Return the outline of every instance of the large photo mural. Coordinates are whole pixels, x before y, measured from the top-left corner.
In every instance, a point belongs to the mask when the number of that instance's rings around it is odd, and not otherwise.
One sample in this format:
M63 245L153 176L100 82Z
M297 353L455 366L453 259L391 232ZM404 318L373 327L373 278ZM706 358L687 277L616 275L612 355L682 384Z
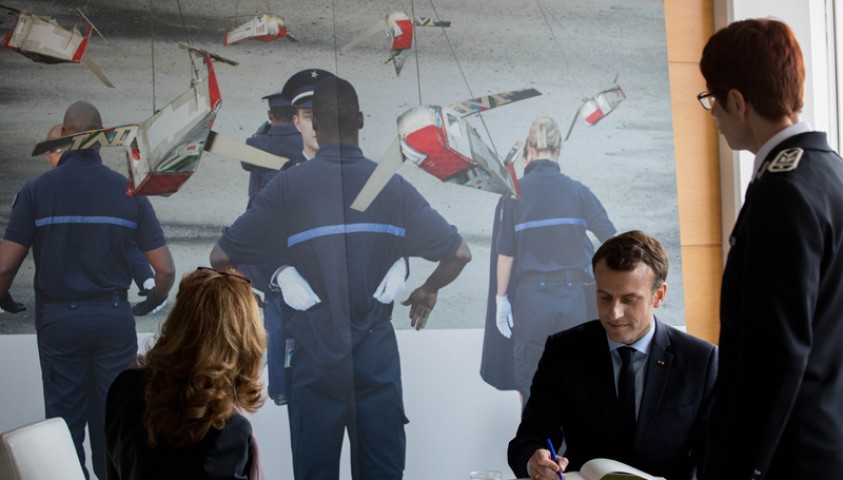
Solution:
M41 63L5 47L0 54L0 230L5 230L15 195L24 183L51 168L41 155L30 155L71 103L85 99L100 109L105 127L143 123L190 88L192 79L206 76L201 57L190 55L179 43L214 53L237 63L213 62L221 103L215 106L214 132L245 142L267 118L266 96L280 90L292 73L311 68L324 69L350 81L358 92L365 121L360 140L362 150L370 159L396 158L397 144L406 159L398 170L459 231L470 247L474 258L454 284L443 290L426 328L487 328L494 342L503 338L486 316L495 307L489 285L496 280L492 246L495 210L501 196L516 192L517 179L525 173L520 149L535 118L549 116L561 131L560 171L594 194L617 233L637 228L653 235L667 247L671 261L668 301L657 313L668 324L685 324L663 2L654 0L582 0L509 2L504 0L354 1L301 0L137 2L21 0L7 5L55 21L63 30L86 33L90 21L96 28L87 42L82 62ZM223 230L247 208L249 174L238 161L221 154L205 153L189 162L195 172L169 196L150 196L175 259L178 276L209 262L208 255ZM9 292L28 309L18 314L0 313L0 334L34 333L33 263L29 255ZM404 297L426 279L436 264L413 258ZM125 154L120 148L103 148L104 162L128 176ZM169 303L160 312L137 318L138 331L155 331L169 310ZM396 304L392 319L396 329L410 328L408 307ZM438 129L434 146L413 140L426 127ZM19 14L0 15L0 32L10 33ZM427 147L463 164L433 165L436 156ZM605 232L591 230L586 238L595 247ZM141 302L134 284L129 296Z

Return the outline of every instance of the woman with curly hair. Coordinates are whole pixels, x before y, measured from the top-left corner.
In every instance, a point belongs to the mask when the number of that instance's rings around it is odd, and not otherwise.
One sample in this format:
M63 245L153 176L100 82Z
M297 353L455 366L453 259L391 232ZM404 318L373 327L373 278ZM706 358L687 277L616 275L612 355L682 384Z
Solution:
M260 379L266 336L249 280L232 270L221 272L201 267L182 278L174 307L163 324L155 345L139 360L140 368L123 371L113 383L108 394L106 409L106 428L109 479L253 479L252 468L257 466L250 422L239 412L255 412L263 403Z

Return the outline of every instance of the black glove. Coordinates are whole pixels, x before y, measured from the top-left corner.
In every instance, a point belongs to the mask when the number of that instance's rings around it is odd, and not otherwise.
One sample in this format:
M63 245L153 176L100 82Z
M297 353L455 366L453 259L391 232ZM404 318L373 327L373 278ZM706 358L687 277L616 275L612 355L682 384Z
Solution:
M146 299L133 306L132 311L135 316L144 316L151 313L155 313L162 308L166 301L166 297L160 299L157 295L154 288L147 290Z
M21 312L26 310L26 306L24 304L14 301L14 300L8 290L0 299L0 309L13 314Z

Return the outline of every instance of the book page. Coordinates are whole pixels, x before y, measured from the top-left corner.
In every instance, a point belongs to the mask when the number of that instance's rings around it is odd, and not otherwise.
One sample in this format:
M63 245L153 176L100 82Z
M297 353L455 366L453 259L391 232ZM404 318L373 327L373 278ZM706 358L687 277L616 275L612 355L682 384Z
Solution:
M589 480L580 474L581 473L575 472L565 472L564 475L565 480Z
M635 468L620 462L614 460L601 458L597 458L584 463L579 474L579 479L571 475L569 478L576 480L629 480L633 479L648 480L665 480L660 477L655 477Z
M588 479L584 477L578 472L565 472L565 480L588 480Z

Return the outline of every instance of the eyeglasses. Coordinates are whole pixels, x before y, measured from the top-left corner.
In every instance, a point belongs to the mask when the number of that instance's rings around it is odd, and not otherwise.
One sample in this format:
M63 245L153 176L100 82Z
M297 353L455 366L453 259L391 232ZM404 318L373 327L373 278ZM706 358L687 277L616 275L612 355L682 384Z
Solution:
M716 91L714 92L702 92L697 95L698 100L704 109L709 111L713 108L716 98L720 91Z
M236 278L246 282L250 285L252 284L252 280L244 276L238 274L221 271L216 270L212 268L200 266L201 267L197 267L197 271L204 271L211 272L228 277Z

